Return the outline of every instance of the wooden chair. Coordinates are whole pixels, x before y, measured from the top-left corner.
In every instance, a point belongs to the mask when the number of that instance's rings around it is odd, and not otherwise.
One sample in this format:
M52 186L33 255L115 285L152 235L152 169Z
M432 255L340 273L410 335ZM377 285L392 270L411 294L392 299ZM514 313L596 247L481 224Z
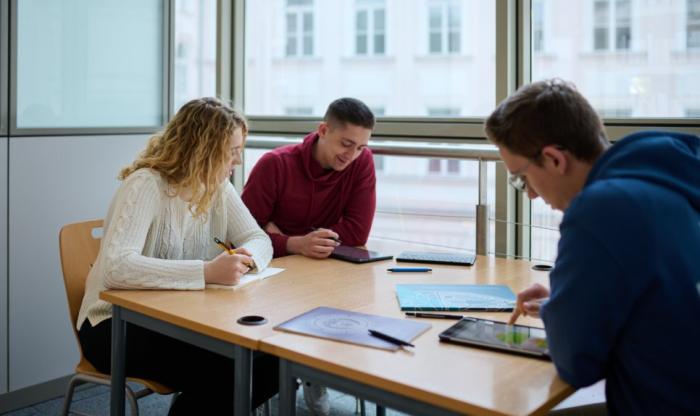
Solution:
M75 387L88 382L109 386L111 382L110 375L98 371L84 357L77 334L76 321L84 294L85 284L89 271L97 257L100 247L100 239L93 236L93 231L103 227L103 220L93 220L64 226L61 230L59 236L61 264L68 303L71 326L79 346L80 360L75 369L75 375L71 378L64 401L62 415L68 415ZM126 381L135 382L146 388L135 392L127 385L126 393L131 409L131 415L138 415L138 409L137 400L154 392L165 395L175 393L171 389L150 380L129 377Z

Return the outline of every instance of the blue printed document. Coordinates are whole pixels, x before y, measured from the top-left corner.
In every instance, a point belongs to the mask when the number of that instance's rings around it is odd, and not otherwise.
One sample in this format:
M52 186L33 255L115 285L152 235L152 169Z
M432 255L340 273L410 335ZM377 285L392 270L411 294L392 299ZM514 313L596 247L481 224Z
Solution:
M395 351L399 349L398 345L373 336L368 333L370 329L382 332L394 338L409 342L432 327L429 323L403 319L399 319L360 313L327 307L318 307L278 325L273 329L307 335L388 350Z
M467 285L431 284L427 285L421 284L396 284L396 294L402 311L512 311L515 305L516 297L509 287L504 285Z

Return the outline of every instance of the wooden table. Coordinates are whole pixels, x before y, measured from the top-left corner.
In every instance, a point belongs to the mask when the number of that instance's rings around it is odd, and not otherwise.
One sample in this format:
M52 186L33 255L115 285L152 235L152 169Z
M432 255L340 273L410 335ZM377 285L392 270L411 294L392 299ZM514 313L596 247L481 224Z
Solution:
M113 304L112 414L124 415L124 362L125 322L131 322L235 359L235 415L247 415L250 411L252 353L258 349L282 358L283 384L298 376L349 392L396 409L422 414L459 413L502 414L535 414L544 412L574 391L558 378L552 363L535 359L439 343L436 335L454 322L432 319L433 329L417 338L415 353L391 352L274 331L274 326L318 306L326 306L401 318L394 292L395 283L476 283L507 284L516 292L534 282L547 283L547 273L531 271L528 262L479 257L474 267L433 266L433 273L407 276L390 274L385 269L396 263L388 261L359 265L333 260L314 260L294 255L273 260L272 266L287 269L279 275L235 290L177 291L155 291L111 290L101 293L100 298ZM243 315L263 315L269 323L259 326L245 326L235 323ZM397 255L396 242L370 242L369 248ZM293 393L287 390L280 397L281 412L294 412ZM504 320L508 314L482 314L493 318ZM541 324L538 320L524 323Z

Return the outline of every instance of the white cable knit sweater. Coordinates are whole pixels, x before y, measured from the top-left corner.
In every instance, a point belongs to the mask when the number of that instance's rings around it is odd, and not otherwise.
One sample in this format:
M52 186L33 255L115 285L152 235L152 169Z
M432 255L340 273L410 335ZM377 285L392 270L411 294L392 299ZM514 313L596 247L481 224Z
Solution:
M118 289L157 289L200 290L205 288L203 268L204 260L211 260L222 252L214 242L213 237L230 241L237 247L244 247L252 253L255 264L259 270L266 268L272 257L272 247L269 237L260 228L243 203L232 185L227 181L221 185L221 192L213 199L207 218L194 218L188 208L187 202L180 198L167 196L168 185L158 172L150 169L139 169L124 180L111 203L104 225L104 234L100 252L87 278L85 293L76 324L78 330L86 318L94 326L111 316L111 305L99 299L99 293L109 288Z

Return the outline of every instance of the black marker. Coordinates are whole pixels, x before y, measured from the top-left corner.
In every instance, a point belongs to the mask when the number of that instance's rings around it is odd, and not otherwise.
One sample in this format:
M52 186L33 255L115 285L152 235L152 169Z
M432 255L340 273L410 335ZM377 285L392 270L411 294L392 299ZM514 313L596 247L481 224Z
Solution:
M456 320L461 319L464 317L461 315L442 314L432 313L410 312L406 312L407 317L427 318L446 319L452 319Z
M376 330L370 329L369 330L370 335L371 335L394 344L399 346L403 346L414 347L414 345L406 341L404 341Z

